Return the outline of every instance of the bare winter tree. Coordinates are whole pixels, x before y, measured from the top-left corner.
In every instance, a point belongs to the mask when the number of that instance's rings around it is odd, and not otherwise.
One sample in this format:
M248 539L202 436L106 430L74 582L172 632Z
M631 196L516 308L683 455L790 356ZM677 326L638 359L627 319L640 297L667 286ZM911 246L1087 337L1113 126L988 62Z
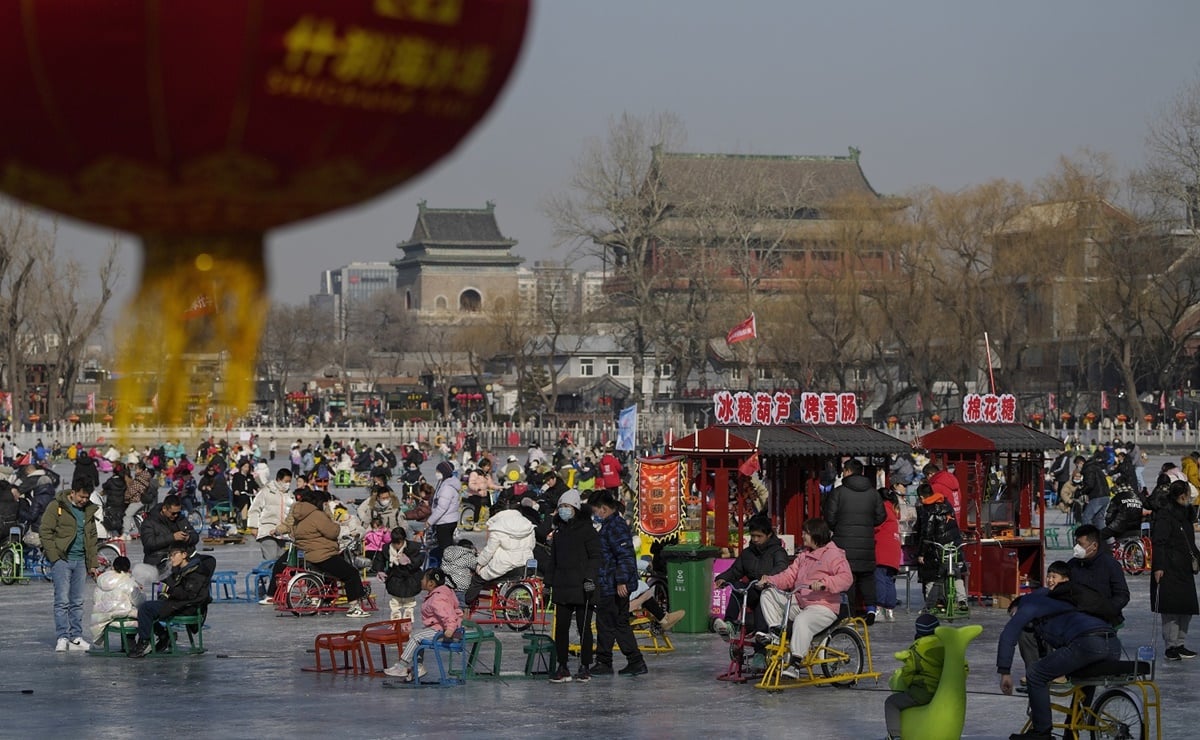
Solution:
M322 314L308 305L292 305L277 303L271 307L265 326L259 352L259 372L268 379L277 381L280 408L284 407L287 386L292 375L312 371L325 362L325 349L333 339L333 328L331 322L323 318Z
M656 147L673 148L683 143L683 126L675 115L664 113L641 118L626 114L611 122L605 138L589 141L581 158L577 162L567 192L549 197L544 210L554 225L559 244L572 248L578 254L599 257L613 277L606 286L620 330L618 338L633 357L632 402L639 403L645 372L645 359L653 343L656 323L663 310L664 293L658 289L665 277L652 260L656 244L662 244L659 228L669 213L670 201L653 170L653 152Z
M115 288L122 275L118 261L119 243L115 238L110 244L96 273L98 296L84 286L87 273L77 260L57 260L54 254L42 254L39 281L43 288L40 292L40 312L48 335L54 340L47 349L59 381L59 388L48 393L47 415L52 419L60 418L72 399L86 344L100 327Z

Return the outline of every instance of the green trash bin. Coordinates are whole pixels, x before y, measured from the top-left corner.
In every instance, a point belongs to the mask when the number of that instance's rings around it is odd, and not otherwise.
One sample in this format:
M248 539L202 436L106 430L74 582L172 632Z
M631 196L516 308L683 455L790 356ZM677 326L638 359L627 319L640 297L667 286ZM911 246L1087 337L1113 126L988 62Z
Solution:
M675 631L683 633L703 633L709 630L713 580L713 561L720 551L716 547L693 544L669 545L663 548L662 555L666 563L670 610L684 609L686 613L683 619L674 626Z

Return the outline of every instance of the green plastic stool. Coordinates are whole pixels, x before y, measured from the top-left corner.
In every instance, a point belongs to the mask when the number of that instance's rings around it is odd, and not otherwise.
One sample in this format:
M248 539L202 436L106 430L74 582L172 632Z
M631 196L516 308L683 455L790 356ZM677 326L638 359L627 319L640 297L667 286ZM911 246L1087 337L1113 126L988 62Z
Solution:
M203 639L203 630L206 616L199 614L194 615L176 615L160 622L167 629L170 645L167 654L201 654L206 652ZM177 643L177 632L180 628L184 629L188 637L189 648L181 653ZM195 627L195 633L188 629L188 627Z
M130 617L116 617L107 624L100 639L89 654L99 657L125 657L136 640L137 630L137 619ZM113 649L111 642L112 636L119 636L119 649Z
M468 647L468 651L466 671L468 678L475 678L481 676L499 677L501 669L502 655L502 646L500 640L495 635L494 631L481 626L470 620L463 620L462 625L464 632L464 641ZM490 673L478 674L477 669L477 663L481 656L482 647L489 643L493 649L492 669Z
M550 635L541 633L527 633L522 636L526 643L523 648L526 659L524 673L528 676L547 674L552 675L557 669L557 656L553 639Z

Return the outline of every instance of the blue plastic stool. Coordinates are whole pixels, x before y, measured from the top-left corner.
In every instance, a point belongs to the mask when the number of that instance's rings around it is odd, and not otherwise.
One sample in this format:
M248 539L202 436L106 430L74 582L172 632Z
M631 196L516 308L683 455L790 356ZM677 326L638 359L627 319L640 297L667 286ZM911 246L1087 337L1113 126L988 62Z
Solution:
M259 595L269 593L272 573L275 561L265 560L245 575L245 600L250 601L257 601L264 597Z
M428 650L433 650L439 674L439 680L435 682L420 682L418 678L415 683L426 686L455 686L465 684L467 676L467 653L464 637L465 631L460 627L454 634L454 639L447 642L438 637L419 641L413 656L412 666L415 672L422 655ZM455 655L458 655L459 669L455 670ZM447 655L444 662L442 655Z
M236 571L215 571L210 583L210 594L214 602L227 602L240 600L237 594L236 585L237 587L237 575Z

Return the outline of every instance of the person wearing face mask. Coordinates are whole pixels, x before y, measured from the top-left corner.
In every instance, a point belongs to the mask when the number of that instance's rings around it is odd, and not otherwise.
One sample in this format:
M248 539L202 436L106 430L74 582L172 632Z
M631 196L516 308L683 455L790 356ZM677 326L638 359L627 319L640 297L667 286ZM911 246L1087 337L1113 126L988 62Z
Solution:
M447 461L439 462L436 468L437 487L435 491L431 514L428 519L428 525L434 529L438 557L444 549L452 544L454 532L460 518L460 482L454 473L453 465Z
M1070 580L1074 583L1091 589L1100 594L1112 606L1116 613L1115 626L1123 622L1122 610L1129 603L1130 594L1123 570L1101 538L1099 530L1094 525L1086 524L1076 528L1072 557L1067 562ZM1023 631L1019 637L1017 645L1027 671L1045 655L1044 648L1032 631Z
M1010 734L1010 740L1052 740L1052 710L1049 683L1057 677L1067 675L1093 664L1120 659L1121 644L1113 627L1114 614L1109 610L1102 616L1085 611L1083 604L1108 607L1104 599L1086 586L1072 580L1069 565L1058 561L1049 566L1045 588L1040 588L1014 601L1009 610L1010 619L1000 636L997 649L997 667L1002 694L1009 695L1014 690L1011 672L1014 645L1026 634L1031 632L1049 648L1047 654L1031 664L1027 663L1029 708L1031 728L1028 732Z
M375 519L380 519L387 530L405 526L405 520L392 489L385 483L377 482L372 488L371 495L358 506L358 517L363 522L368 523Z
M609 489L594 492L589 501L598 521L602 555L595 599L597 634L596 662L588 672L600 675L612 675L613 642L618 645L627 662L626 666L617 672L625 677L647 674L648 670L629 622L629 596L637 588L638 574L631 530L618 511L619 505L616 497Z
M554 528L547 538L549 544L545 569L545 584L552 588L552 598L555 605L555 640L558 668L550 682L557 683L571 682L573 678L568 666L571 622L574 618L580 641L580 669L574 680L585 682L590 680L589 666L592 660L593 644L590 611L601 563L601 542L589 516L580 516L581 500L578 491L570 489L560 497L553 520Z

